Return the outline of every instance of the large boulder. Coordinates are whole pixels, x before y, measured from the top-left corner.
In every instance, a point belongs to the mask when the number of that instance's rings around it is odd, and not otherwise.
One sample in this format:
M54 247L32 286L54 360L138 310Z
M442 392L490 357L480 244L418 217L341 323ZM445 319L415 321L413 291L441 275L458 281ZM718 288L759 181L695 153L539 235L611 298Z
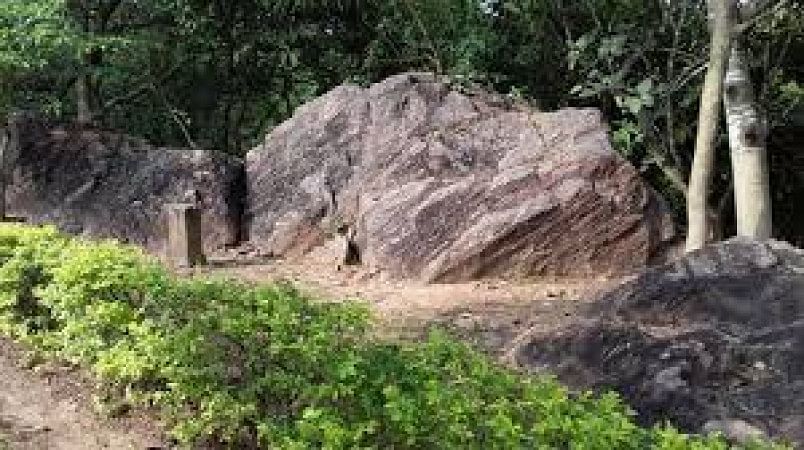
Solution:
M399 277L419 278L430 281L451 281L489 276L570 275L627 271L644 266L673 230L659 196L642 181L637 171L613 151L599 111L588 109L567 109L549 113L539 112L484 94L464 95L430 74L401 74L367 88L344 85L299 108L294 117L277 127L262 144L248 153L246 164L248 192L247 219L250 241L278 255L303 254L338 232L347 234L363 263Z
M202 232L205 250L212 251L239 242L243 198L245 190L242 161L216 152L157 148L139 139L117 133L70 124L56 125L29 118L15 121L12 125L14 137L13 149L7 157L8 185L6 195L8 214L24 218L29 222L54 224L67 233L106 238L114 238L144 246L155 252L163 252L167 233L163 205L178 202L194 203L202 210Z
M804 251L778 241L758 242L738 238L711 246L676 261L645 272L602 297L585 317L557 332L531 337L515 354L520 365L540 370L547 368L568 383L579 388L618 389L646 422L670 420L684 429L722 431L739 439L751 430L762 430L766 435L789 438L804 445Z

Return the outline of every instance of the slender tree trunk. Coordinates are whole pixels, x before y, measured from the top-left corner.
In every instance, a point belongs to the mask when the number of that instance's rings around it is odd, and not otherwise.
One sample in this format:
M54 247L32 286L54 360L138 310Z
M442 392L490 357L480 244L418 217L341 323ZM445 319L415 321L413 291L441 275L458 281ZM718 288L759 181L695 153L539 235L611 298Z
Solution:
M88 75L83 74L79 75L75 83L76 107L76 121L81 124L89 124L92 120L92 114L90 94L90 79Z
M693 163L690 175L687 199L688 227L686 250L692 251L704 246L708 240L711 232L707 215L707 203L715 159L715 143L720 115L722 88L731 44L730 33L730 0L709 0L708 5L711 27L711 45L707 72L704 83L699 111L698 126Z
M772 233L772 213L766 143L766 128L764 119L756 103L754 89L750 79L747 55L737 36L732 48L725 80L724 108L728 125L728 132L734 184L734 195L737 235L757 238L770 238Z
M82 63L79 74L75 82L76 120L79 124L88 124L92 121L91 84L90 63L89 58L90 52L84 52L81 59ZM90 11L87 5L82 2L74 6L80 9L82 28L83 32L92 33Z

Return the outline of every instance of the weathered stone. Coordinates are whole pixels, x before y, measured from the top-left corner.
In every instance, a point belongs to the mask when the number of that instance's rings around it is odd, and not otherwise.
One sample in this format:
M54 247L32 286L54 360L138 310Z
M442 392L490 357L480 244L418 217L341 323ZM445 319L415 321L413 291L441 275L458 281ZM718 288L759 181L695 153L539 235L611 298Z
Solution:
M757 242L737 238L710 246L676 261L647 271L602 297L589 312L576 323L554 334L533 339L519 351L517 359L523 366L537 368L548 367L568 383L579 388L618 389L647 423L668 420L690 431L701 431L708 422L710 428L717 425L733 439L740 440L751 434L754 427L770 435L804 443L804 251L777 241Z
M201 226L201 214L194 204L182 203L166 204L165 209L167 221L168 236L167 241L167 255L170 262L177 267L191 267L205 263Z
M737 444L748 445L759 440L767 440L768 436L760 429L743 420L735 419L725 419L721 420L712 420L703 425L702 431L708 434L716 433L720 434L729 441Z
M54 224L66 232L97 237L110 237L145 246L156 253L165 251L167 231L163 208L167 203L186 202L195 204L201 212L201 230L205 251L210 252L239 242L244 186L242 161L216 152L158 148L132 137L102 130L71 125L55 125L32 119L18 121L18 148L13 159L8 161L10 177L7 189L7 207L10 214L26 218L29 222Z
M431 281L450 281L490 276L526 276L538 274L580 274L627 271L644 266L673 230L662 201L641 179L637 171L611 149L606 129L597 110L569 109L547 114L509 105L488 95L463 95L429 74L402 74L365 89L344 85L298 109L293 118L280 125L247 158L249 236L252 242L278 255L303 254L335 234L336 228L350 231L362 262L396 276L422 278Z
M5 220L7 215L6 196L9 174L9 161L15 161L18 155L19 145L19 126L20 116L16 114L9 114L6 121L0 129L0 220Z

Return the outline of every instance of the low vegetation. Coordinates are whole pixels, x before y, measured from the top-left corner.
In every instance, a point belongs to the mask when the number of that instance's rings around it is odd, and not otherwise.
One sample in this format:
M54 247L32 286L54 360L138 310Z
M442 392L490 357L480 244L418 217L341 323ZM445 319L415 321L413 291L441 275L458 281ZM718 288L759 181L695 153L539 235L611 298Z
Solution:
M161 412L176 439L183 445L220 444L234 448L430 448L727 449L727 444L717 437L686 436L669 427L640 428L617 395L572 394L551 379L528 377L508 371L464 345L436 332L425 342L413 344L379 341L370 334L370 314L362 305L312 302L289 286L249 286L231 282L174 278L156 261L134 248L111 242L92 243L63 236L53 229L0 224L0 319L2 331L45 354L87 367L98 380L107 401L152 406Z

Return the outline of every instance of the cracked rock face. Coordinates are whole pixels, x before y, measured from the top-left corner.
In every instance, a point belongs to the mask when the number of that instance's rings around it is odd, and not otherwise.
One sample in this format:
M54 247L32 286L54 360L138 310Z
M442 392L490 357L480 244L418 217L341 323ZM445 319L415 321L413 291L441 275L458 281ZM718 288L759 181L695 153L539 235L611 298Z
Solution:
M293 118L278 126L261 145L249 152L246 165L248 192L247 221L251 241L279 255L303 254L338 231L349 230L364 263L398 277L438 281L455 281L492 276L517 277L541 274L572 275L627 271L644 266L673 230L661 198L641 180L637 171L611 149L606 127L597 110L568 109L548 114L510 105L486 94L472 96L458 93L429 74L401 74L365 89L344 85L299 108Z
M28 222L54 224L67 233L104 238L113 238L144 246L153 251L163 252L167 232L163 206L170 203L193 203L202 211L201 223L204 248L209 252L237 243L240 236L240 223L244 190L242 161L210 151L156 148L141 140L117 133L72 125L55 126L35 119L27 119L17 124L18 141L8 167L7 207L11 215L25 218Z
M649 270L602 297L585 319L556 333L533 338L519 350L517 359L524 367L554 370L565 382L580 388L617 389L647 423L668 420L688 430L717 429L739 440L759 430L768 435L804 443L804 251L776 241L758 242L736 238L706 248L667 265Z

